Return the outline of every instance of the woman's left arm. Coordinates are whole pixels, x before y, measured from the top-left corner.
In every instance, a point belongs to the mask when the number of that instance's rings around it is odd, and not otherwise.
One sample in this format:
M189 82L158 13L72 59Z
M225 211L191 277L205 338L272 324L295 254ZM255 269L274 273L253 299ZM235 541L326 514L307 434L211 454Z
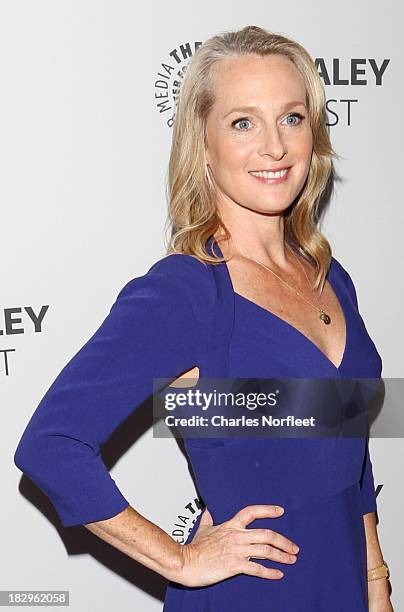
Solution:
M378 538L375 512L370 512L363 515L366 536L367 556L367 565L368 571L383 564L383 556ZM394 612L390 599L389 586L388 579L384 578L379 579L368 582L368 590L369 612Z
M364 523L366 535L367 557L367 570L380 566L383 562L383 557L378 538L376 522L376 513L377 507L372 464L370 457L368 441L366 442L366 453L363 472L360 483ZM382 578L368 582L368 592L369 612L394 612L390 599L388 579ZM337 259L335 260L340 268L346 281L348 290L359 313L358 299L355 286L350 275Z

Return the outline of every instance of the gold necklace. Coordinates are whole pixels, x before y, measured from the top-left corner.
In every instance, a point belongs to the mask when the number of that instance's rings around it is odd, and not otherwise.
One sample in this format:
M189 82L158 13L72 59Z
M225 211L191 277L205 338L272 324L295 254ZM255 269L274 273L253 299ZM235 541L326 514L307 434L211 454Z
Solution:
M290 289L296 292L299 296L301 298L318 311L319 311L319 318L327 325L331 323L331 317L321 308L315 305L304 296L294 287L290 285L283 279L279 276L270 268L261 262L248 255L247 254L247 258L251 260L264 267L274 275L285 285ZM305 270L300 261L292 249L290 249L297 260L303 271L306 277L309 286L310 288L310 283Z

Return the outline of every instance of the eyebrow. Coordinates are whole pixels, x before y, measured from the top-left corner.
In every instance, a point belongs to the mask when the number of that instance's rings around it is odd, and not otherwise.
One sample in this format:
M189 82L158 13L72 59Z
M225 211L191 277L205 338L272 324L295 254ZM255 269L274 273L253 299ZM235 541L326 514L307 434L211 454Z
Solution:
M234 108L227 113L223 116L223 120L225 118L232 113L237 111L238 112L260 112L260 110L258 106L242 106ZM292 107L297 106L302 106L306 107L305 103L299 100L300 101L292 101L284 105L283 110L287 110Z

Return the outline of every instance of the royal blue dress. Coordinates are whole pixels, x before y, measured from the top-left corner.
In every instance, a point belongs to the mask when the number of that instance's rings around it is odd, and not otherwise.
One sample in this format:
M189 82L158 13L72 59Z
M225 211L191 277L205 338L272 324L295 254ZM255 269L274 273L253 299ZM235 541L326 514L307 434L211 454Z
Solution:
M118 426L153 392L153 379L173 379L198 364L201 377L264 378L380 378L383 363L359 313L354 285L348 273L334 257L327 277L340 302L346 321L346 346L341 364L337 368L314 343L282 319L234 292L226 264L204 265L192 256L176 254L161 258L144 276L134 278L123 287L105 320L81 349L68 362L44 396L27 425L15 453L14 462L49 496L64 527L112 518L130 504L102 463L100 448ZM240 574L206 587L186 587L171 581L168 585L163 612L241 612L260 609L270 612L367 612L366 547L363 514L377 510L372 469L367 438L191 439L184 442L199 491L216 524L229 519L241 508L253 504L280 504L286 513L277 519L255 519L248 527L270 528L283 534L301 547L295 565L260 559L253 561L284 571L284 578L273 580ZM200 521L200 514L186 541L191 542Z

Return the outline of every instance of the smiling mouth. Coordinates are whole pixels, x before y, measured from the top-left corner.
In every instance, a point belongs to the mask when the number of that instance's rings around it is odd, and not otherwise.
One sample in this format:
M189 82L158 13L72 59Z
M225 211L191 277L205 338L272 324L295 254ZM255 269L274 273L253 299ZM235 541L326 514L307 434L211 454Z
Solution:
M275 172L263 171L254 172L254 171L248 173L259 182L267 186L274 186L282 184L287 181L290 173L291 167Z
M255 171L257 172L251 171L249 172L251 175L259 178L272 179L277 179L285 177L288 173L290 169L290 167L275 172L267 171Z

